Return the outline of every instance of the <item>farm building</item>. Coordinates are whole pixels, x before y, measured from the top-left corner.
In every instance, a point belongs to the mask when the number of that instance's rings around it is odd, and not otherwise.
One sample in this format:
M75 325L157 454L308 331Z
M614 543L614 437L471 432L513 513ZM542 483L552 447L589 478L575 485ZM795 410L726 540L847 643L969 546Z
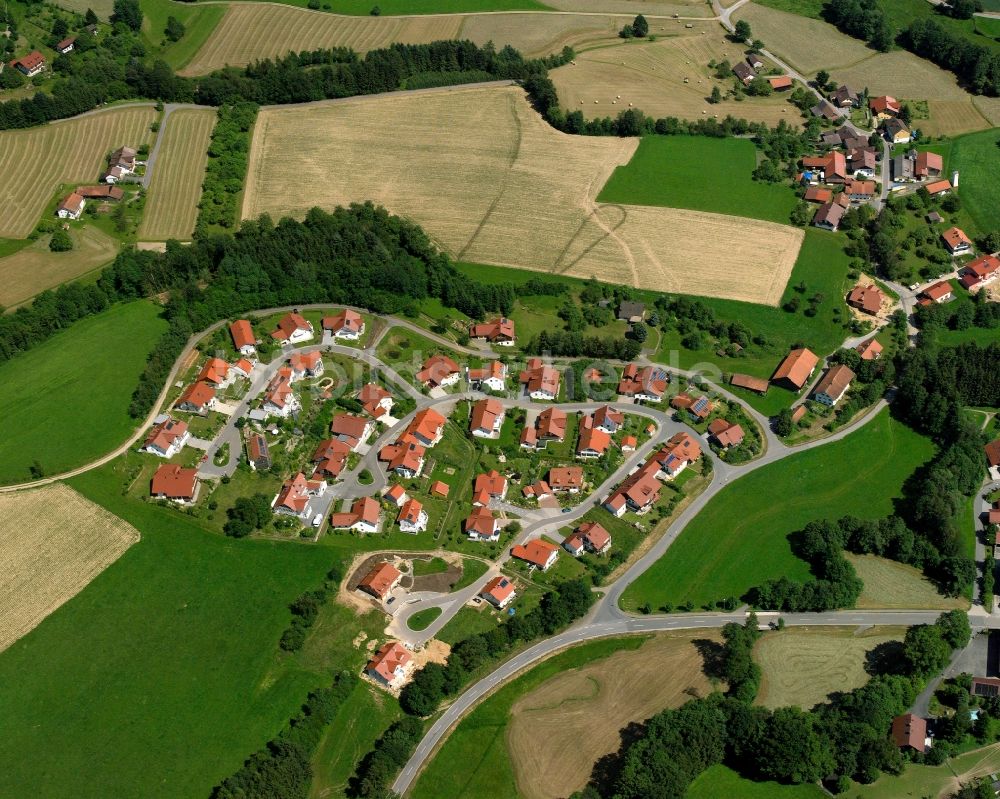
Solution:
M783 360L772 377L770 381L795 391L801 390L815 370L819 362L818 357L806 348L791 350L789 355Z
M763 379L740 373L733 373L730 377L730 383L731 385L763 395L767 393L769 386L769 382Z
M943 171L943 157L939 154L931 152L919 152L915 154L914 163L914 172L916 177L920 179L935 178L940 177Z
M943 179L926 184L925 188L929 195L935 196L948 194L953 188L951 183L947 179Z
M821 117L834 122L840 115L836 107L824 99L810 109L811 114L816 117Z
M848 178L848 173L845 154L838 151L832 151L822 156L807 156L800 159L803 169L819 175L819 179L823 182L830 184L844 183Z
M86 205L85 199L74 191L61 201L57 208L56 213L57 217L64 219L70 219L75 220L79 219Z
M876 183L873 181L868 181L852 179L848 179L844 185L844 193L851 201L866 201L871 199L875 196L876 190Z
M900 103L893 97L884 95L869 99L869 107L873 115L877 117L882 116L897 116L901 110Z
M826 203L831 201L833 197L833 192L829 189L816 186L811 186L806 189L804 196L804 200L811 202Z
M111 201L120 201L124 196L124 192L120 187L108 185L103 185L99 186L80 186L76 188L75 193L86 199L97 199Z
M774 91L782 91L789 90L793 87L793 82L790 76L775 76L767 78L767 79Z
M816 401L829 406L835 406L843 397L849 388L852 381L856 376L852 370L843 364L836 364L830 368L816 386L812 396Z

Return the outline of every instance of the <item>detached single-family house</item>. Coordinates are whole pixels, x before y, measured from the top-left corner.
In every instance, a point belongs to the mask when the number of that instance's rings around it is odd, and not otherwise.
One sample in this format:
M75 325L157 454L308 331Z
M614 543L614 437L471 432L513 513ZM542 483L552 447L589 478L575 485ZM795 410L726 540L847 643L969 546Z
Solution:
M810 109L811 114L815 117L820 117L832 121L837 120L840 116L836 107L824 99Z
M412 441L401 440L396 443L387 445L379 451L378 460L386 465L387 470L406 478L413 478L419 476L423 468L426 451L424 447Z
M522 493L525 498L533 498L539 501L547 498L553 495L552 489L546 481L542 480L538 480L522 489Z
M795 391L801 390L814 372L819 362L818 357L806 348L793 349L781 363L770 381Z
M301 407L298 399L293 392L292 385L294 377L290 367L281 367L271 380L265 390L262 407L265 416L277 416L286 418L294 413Z
M418 382L430 388L435 388L453 385L460 379L460 372L458 364L450 357L440 354L435 354L424 361L421 370L416 373L415 377Z
M587 415L581 420L576 451L576 457L583 458L597 458L603 456L611 444L611 436L603 430L595 426L593 415Z
M901 111L901 105L894 97L888 96L880 96L869 99L869 107L872 113L877 119L880 117L898 116Z
M405 679L412 662L412 656L400 642L390 642L383 645L366 665L365 674L376 682L389 688L398 687Z
M620 411L614 409L607 405L604 405L596 410L593 414L593 419L594 427L609 434L614 434L621 426L624 422L624 414Z
M844 183L848 178L848 173L845 153L838 151L833 151L821 156L809 156L802 158L801 162L804 170L819 176L821 181L828 184L835 184Z
M729 447L738 446L744 441L745 434L740 424L733 424L724 419L720 418L711 422L708 427L708 432L711 440L722 449L728 449Z
M617 319L632 324L640 322L645 318L646 308L644 303L630 300L626 300L621 302L618 308Z
M859 95L855 91L845 84L838 87L830 96L830 102L837 107L844 108L856 107L859 103Z
M247 357L252 357L256 356L256 339L250 321L243 319L232 322L229 326L229 330L233 341L234 346L238 352Z
M110 184L115 184L126 176L135 173L137 162L137 152L134 148L123 146L112 153L108 160L108 168L101 176L101 181Z
M383 498L399 509L409 498L404 487L400 484L394 484L384 493Z
M361 445L365 443L373 431L374 427L372 422L364 417L346 413L338 413L332 418L330 428L332 436L336 439L346 444L350 450L356 450Z
M183 421L168 417L154 425L141 447L141 451L169 459L178 453L190 439L190 435L187 424Z
M732 66L732 73L745 85L749 85L756 76L756 72L754 70L748 63L740 61Z
M939 178L943 171L943 158L940 154L923 151L916 153L914 161L914 173L917 178L922 179Z
M852 201L861 202L870 200L876 195L876 183L873 181L869 181L853 179L848 179L844 185L844 192Z
M765 63L759 55L755 53L751 53L745 57L747 62L755 71L758 71L764 67Z
M225 360L215 357L210 357L203 366L195 380L202 381L212 385L217 389L223 388L229 384L229 376L230 366Z
M910 143L912 136L911 131L900 119L893 117L888 117L882 124L883 133L886 139L894 144L901 144Z
M471 339L483 339L495 345L502 346L513 346L516 341L514 321L503 317L485 323L471 324L469 334Z
M478 595L498 609L504 609L516 596L515 583L504 575L498 575L490 580L483 588Z
M390 414L394 404L391 394L387 390L375 383L369 383L362 387L357 396L358 400L366 412L374 418L378 419L383 416Z
M878 360L881 356L884 347L873 337L856 346L855 349L859 354L862 360Z
M198 381L189 385L181 394L175 404L176 409L202 414L206 413L215 406L217 401L215 388L208 383L202 381Z
M472 405L470 420L470 430L475 437L495 439L499 437L505 416L504 408L499 400L488 398L476 402Z
M618 385L618 394L625 397L629 397L639 401L658 403L662 400L666 392L669 381L669 375L664 369L652 365L640 368L636 363L630 363L624 367L622 375Z
M653 456L652 460L659 464L661 470L670 481L689 465L697 461L702 455L701 447L696 439L686 432L680 432L669 438L664 447Z
M317 350L308 353L296 352L289 357L287 362L292 372L293 381L309 378L317 378L323 375L325 369L322 357L322 353Z
M327 487L325 480L317 480L307 479L303 473L299 472L293 477L286 480L272 502L272 508L275 513L297 517L303 520L309 520L309 502L312 497L318 497L324 495Z
M884 293L875 285L861 285L859 284L852 289L847 298L848 305L871 315L878 314L886 297Z
M152 478L150 493L153 498L170 500L182 504L192 503L196 500L199 488L199 483L197 477L197 468L185 468L175 464L163 464L157 468Z
M926 720L911 713L907 713L896 717L892 720L891 733L893 741L898 748L911 750L922 753L926 751L928 747L927 725Z
M597 522L589 521L579 526L564 540L562 545L572 556L577 557L586 551L596 554L603 554L611 547L611 537L607 530Z
M830 201L823 204L817 211L813 219L813 225L820 228L832 231L836 231L844 214L846 209L838 203Z
M943 196L949 193L953 188L951 183L946 178L928 183L924 187L930 196Z
M856 376L850 368L842 364L836 364L828 369L826 373L817 384L813 393L813 397L816 401L829 406L835 406L843 397L849 388L852 381Z
M860 177L869 178L874 177L877 164L877 156L873 149L866 147L857 147L848 151L847 156L847 162L848 172L856 177Z
M697 420L701 421L708 417L713 409L712 403L705 396L694 397L684 392L680 392L671 399L671 406L676 410L686 410Z
M324 480L328 478L337 479L345 467L351 447L343 441L335 439L328 439L319 442L310 459L314 466L313 480Z
M987 283L992 282L1000 273L1000 259L993 255L982 255L967 264L960 272L960 283L968 290L976 289Z
M369 594L380 601L384 600L399 583L403 574L391 563L383 561L374 566L358 583L357 588Z
M544 449L549 441L555 441L562 442L565 437L568 418L566 412L558 408L554 407L545 409L536 417L535 424L525 427L520 438L520 447L526 449Z
M278 321L276 329L271 334L272 338L284 344L296 344L313 339L314 333L313 324L297 313L292 312L285 315Z
M547 484L553 492L563 492L573 494L579 493L582 488L584 480L584 472L582 467L576 466L566 466L564 467L553 467L549 469Z
M322 318L321 323L323 330L329 332L333 337L345 340L356 341L365 333L365 324L361 315L355 311L346 309L334 316Z
M27 54L10 62L10 65L28 77L32 77L44 71L46 64L46 60L44 56L41 52L34 50Z
M537 400L555 400L559 392L561 377L560 372L552 366L545 364L538 358L532 358L528 361L526 370L520 372L519 381L530 398Z
M330 518L331 527L335 529L349 529L364 533L374 533L378 531L380 520L380 505L373 497L360 497L353 502L349 511L333 513Z
M951 300L954 297L951 285L948 281L940 281L927 287L921 291L919 296L922 298L921 304L928 304L932 302L940 304Z
M506 381L508 369L505 363L495 360L490 362L481 368L472 369L467 367L466 372L468 381L472 390L482 390L484 387L496 392L503 392L506 387Z
M991 477L995 480L1000 476L1000 439L996 439L983 446Z
M499 522L489 508L484 506L476 506L464 522L464 529L469 539L473 541L495 541L499 540L500 527Z
M971 252L973 248L973 244L964 231L957 227L953 227L944 231L941 235L941 237L952 256L957 256L967 254Z
M404 432L400 440L412 439L416 443L429 448L434 446L441 440L447 419L432 408L426 408L417 412Z
M508 480L495 469L489 472L478 474L474 482L473 493L473 504L479 506L487 506L491 500L504 500L508 489Z
M86 200L74 191L61 201L57 207L56 214L60 219L70 219L75 220L79 219L86 205Z
M262 434L252 434L247 442L247 453L248 463L253 470L267 470L271 468L272 462L266 440Z
M511 550L512 556L527 563L543 572L547 571L558 559L559 547L553 543L540 539L534 539L523 545L516 545Z
M622 483L608 498L603 505L613 516L622 517L626 511L630 510L639 514L645 514L655 503L659 497L662 485L657 475L660 471L660 464L652 458L625 479Z
M428 515L420 502L410 497L402 506L397 517L397 522L401 532L414 534L427 530Z
M74 50L75 40L76 42L76 35L65 38L57 43L54 48L59 54L67 54Z

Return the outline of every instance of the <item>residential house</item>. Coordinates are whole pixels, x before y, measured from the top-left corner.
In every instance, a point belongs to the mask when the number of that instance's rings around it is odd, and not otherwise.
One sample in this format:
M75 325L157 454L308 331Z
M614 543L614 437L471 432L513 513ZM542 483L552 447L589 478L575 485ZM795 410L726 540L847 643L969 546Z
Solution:
M943 171L943 158L940 154L923 151L916 153L914 163L914 173L917 178L922 179L939 178Z
M458 364L451 358L442 354L435 354L424 361L422 368L415 376L418 382L430 388L436 388L454 385L461 378Z
M530 358L527 363L527 368L520 373L519 380L528 396L536 400L555 400L559 392L561 377L560 372L552 366L545 364L538 358Z
M582 467L576 466L567 466L565 467L553 467L549 469L547 484L553 492L563 492L573 494L579 493L583 486L584 480L584 472Z
M757 75L750 65L742 61L732 65L732 73L745 85L749 85Z
M919 295L922 299L920 304L928 304L932 302L940 304L951 300L954 297L951 285L948 281L940 281L923 289Z
M215 357L211 357L205 362L196 379L198 381L202 381L214 386L217 390L225 387L230 383L229 374L230 366L225 360Z
M409 498L404 487L400 484L395 484L389 488L383 496L389 502L397 508L401 507Z
M182 392L175 404L177 409L201 414L205 414L216 405L216 391L211 385L205 382L199 381L191 384Z
M821 181L828 184L837 184L844 183L848 178L848 173L845 153L833 151L821 156L808 156L801 159L803 169L819 175Z
M15 59L10 62L11 67L15 68L27 77L33 77L45 70L46 60L44 56L41 52L34 50L22 57Z
M907 713L893 718L891 729L891 736L896 746L902 749L910 749L917 752L925 752L928 746L927 724L925 719L911 713Z
M769 387L769 382L763 379L740 373L733 373L730 377L730 385L750 391L764 396L767 392Z
M901 110L901 104L893 97L884 95L869 99L869 107L873 115L877 119L881 117L898 116Z
M655 460L651 459L642 466L629 475L615 491L608 498L603 505L613 516L622 517L626 511L631 511L641 514L648 512L659 498L662 485L657 476L660 471L660 466Z
M333 513L330 518L331 527L335 529L350 529L358 532L371 534L378 531L380 520L380 506L377 500L371 497L360 497L353 502L349 511Z
M790 76L776 76L768 77L767 79L774 91L781 91L790 90L793 86L793 82Z
M911 153L901 153L891 158L891 175L894 182L911 182L916 179L915 168L915 158L911 157Z
M481 390L487 388L495 392L505 392L508 369L505 363L495 360L488 363L481 368L471 369L467 367L466 372L468 381L472 390Z
M887 299L884 293L875 285L862 285L858 284L852 289L847 298L848 305L871 315L877 315L882 307L883 302Z
M930 196L943 196L949 193L953 188L951 183L946 178L928 183L924 187Z
M822 145L828 147L837 147L841 146L842 142L841 136L837 131L831 130L827 130L820 133L819 140Z
M491 604L498 609L504 609L516 596L515 583L504 575L498 575L490 580L479 593L479 596Z
M61 201L57 207L56 214L59 218L75 220L79 219L86 205L86 200L74 191Z
M611 546L612 541L610 533L599 523L592 521L588 521L577 527L574 531L563 543L563 547L575 557L579 556L584 551L590 552L594 554L605 554Z
M638 401L657 403L661 401L666 392L669 381L669 375L664 369L652 365L640 368L637 364L631 363L625 366L618 386L618 394L625 397L630 397Z
M293 381L309 378L317 378L323 375L325 369L322 357L322 352L315 350L307 353L299 352L292 353L287 362L292 371Z
M473 490L473 504L479 506L486 506L493 500L504 500L508 489L508 480L495 469L487 473L479 473L475 479Z
M713 409L712 403L705 396L694 397L684 392L675 395L671 400L671 407L677 410L686 410L696 419L700 421L708 417Z
M423 468L426 451L424 447L412 441L405 441L401 439L396 443L387 445L382 447L378 454L378 460L386 465L387 470L406 478L413 478L419 476Z
M403 645L398 642L388 642L378 650L366 666L365 674L381 685L390 688L396 688L404 682L413 658Z
M229 326L229 330L233 341L234 346L238 352L247 357L252 357L256 356L256 339L250 321L243 319L232 322Z
M994 280L1000 273L1000 259L993 255L982 255L970 262L961 270L959 278L962 285L968 290L976 289Z
M824 99L810 109L810 113L815 117L821 117L831 121L835 121L841 116L836 107Z
M271 468L272 462L267 443L263 435L259 434L252 434L247 442L247 453L248 463L253 470L267 470Z
M495 345L502 346L512 346L516 342L515 325L513 321L504 317L501 317L485 323L471 324L469 334L471 339L483 339Z
M816 186L809 186L804 195L804 199L809 202L826 203L830 202L833 198L833 192L829 189Z
M910 143L912 135L910 129L900 119L893 117L885 119L882 125L883 134L887 140L894 144L899 144Z
M397 522L401 532L413 534L426 531L428 522L428 515L420 502L414 499L410 498L402 506L397 517Z
M862 360L878 360L881 356L884 347L873 337L856 346L855 349L859 354Z
M473 541L499 541L500 527L499 522L489 508L484 506L473 507L472 513L466 519L464 523L464 529L469 539Z
M872 181L849 179L844 183L844 192L852 201L861 202L870 200L876 195L876 183Z
M700 459L702 452L701 447L696 439L686 432L680 432L669 438L664 447L653 456L652 460L659 464L661 471L666 475L667 479L673 479L689 465Z
M645 304L637 301L625 300L619 304L617 315L617 319L632 324L643 321L646 311Z
M140 450L152 454L168 459L173 457L186 445L190 438L190 434L187 424L183 421L166 417L154 425L144 442Z
M852 381L856 376L852 370L843 364L836 364L828 369L826 373L817 384L813 393L813 400L832 407L840 401L849 388Z
M301 406L292 389L293 373L290 367L281 367L271 380L265 390L263 400L262 409L266 416L277 416L286 418L296 412Z
M391 593L394 588L398 585L402 578L402 574L392 563L382 561L377 564L359 581L357 588L369 594L380 601L384 601Z
M338 413L332 417L330 428L333 437L348 446L349 450L357 450L359 446L365 443L374 429L373 422L363 417L346 413Z
M553 495L552 489L546 481L542 480L538 480L522 489L522 493L525 498L533 498L539 501Z
M365 323L361 315L355 311L349 309L345 309L335 316L322 318L321 323L323 330L328 332L335 338L351 341L355 341L361 338L365 331Z
M624 414L614 409L607 405L603 405L593 413L593 419L594 427L609 434L615 434L624 422Z
M722 449L727 449L742 444L745 434L740 424L733 424L722 418L714 419L709 425L707 429L709 434L710 440Z
M759 55L755 53L750 53L746 58L747 63L756 71L758 71L764 67L765 63Z
M627 435L622 438L620 449L623 453L632 452L637 448L638 442L636 437L632 435Z
M377 384L369 383L362 387L358 394L357 398L366 412L374 418L378 419L391 413L394 404L394 400L389 392Z
M304 473L300 472L293 477L286 480L272 502L272 508L275 513L294 516L307 521L310 514L309 503L311 498L324 496L327 486L325 480L306 479Z
M858 106L860 99L858 94L851 88L845 84L838 87L830 96L830 102L834 105L841 108L849 108Z
M505 416L504 406L498 400L490 398L477 401L472 405L470 420L470 429L474 437L495 439L499 437Z
M199 483L197 477L197 468L185 468L175 464L163 464L157 468L151 480L150 494L153 498L170 500L180 504L192 503L196 500L199 489Z
M59 54L67 54L74 50L75 40L76 42L76 35L65 38L57 43L54 48Z
M860 176L867 178L874 177L877 164L877 157L875 151L869 147L857 147L848 151L847 156L847 162L848 172L856 177Z
M314 466L314 471L312 477L314 481L322 480L326 478L337 479L346 466L351 447L342 440L334 439L329 439L319 442L310 459Z
M836 231L844 214L846 209L838 203L834 202L826 202L817 211L813 219L813 225L820 228L832 231Z
M993 480L1000 479L1000 439L995 439L984 446L984 450L990 474Z
M611 443L611 436L603 430L596 427L593 415L583 416L580 424L578 441L575 455L580 458L597 458L604 455Z
M271 334L272 338L284 344L296 344L313 339L314 333L313 324L297 313L291 312L282 317L278 322L276 328Z
M558 559L559 547L553 543L540 539L534 539L523 545L516 545L511 550L512 556L527 563L532 567L544 572L548 570Z
M108 160L108 168L101 176L101 181L110 184L116 183L125 177L135 172L137 164L137 151L131 147L123 146L111 154Z
M952 227L942 232L941 237L952 256L957 256L971 253L973 248L973 244L964 231L957 227Z
M801 390L815 370L819 362L818 357L805 347L791 351L781 363L770 381L795 391Z
M254 363L246 358L240 358L235 364L231 365L228 376L230 379L237 378L249 379L254 369Z
M421 445L428 448L434 447L441 439L447 419L432 408L427 408L417 412L402 435L401 440L409 438Z
M549 441L562 442L565 438L567 422L567 416L566 412L558 408L553 407L544 409L536 418L534 425L525 426L520 439L520 446L525 449L544 449Z

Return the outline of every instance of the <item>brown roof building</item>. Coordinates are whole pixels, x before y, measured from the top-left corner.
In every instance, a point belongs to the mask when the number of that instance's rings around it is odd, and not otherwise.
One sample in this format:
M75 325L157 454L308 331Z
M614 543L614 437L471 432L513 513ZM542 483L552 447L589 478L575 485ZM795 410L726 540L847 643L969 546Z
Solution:
M848 304L871 315L876 315L879 311L883 302L886 298L882 291L875 285L857 285L850 292L847 299Z
M767 393L770 384L767 380L740 373L733 373L730 378L730 384L762 395Z
M738 446L744 441L744 432L742 428L739 424L732 424L725 419L719 418L710 423L708 427L708 432L712 440L714 440L718 446L725 449L731 446Z
M911 713L907 713L893 718L891 732L894 743L900 748L909 748L919 752L924 752L926 747L927 731L926 720Z
M842 364L836 364L830 368L817 384L814 391L813 396L816 401L829 406L835 406L845 394L856 375L850 368Z
M197 468L184 468L174 464L162 464L155 472L151 481L151 496L158 498L164 498L180 502L192 502L196 498L198 490Z
M401 579L402 573L390 563L383 561L372 568L359 583L357 587L381 601L384 600Z
M782 362L772 377L771 382L782 385L795 391L801 390L816 368L819 362L818 357L806 348L794 349Z

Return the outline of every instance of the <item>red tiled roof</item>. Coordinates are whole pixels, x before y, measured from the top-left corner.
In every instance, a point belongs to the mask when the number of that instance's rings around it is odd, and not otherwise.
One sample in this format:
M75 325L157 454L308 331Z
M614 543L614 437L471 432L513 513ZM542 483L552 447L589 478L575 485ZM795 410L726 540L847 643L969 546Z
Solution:
M921 295L932 301L936 301L952 293L952 286L946 281L940 281L921 291Z
M229 364L220 358L212 357L205 363L196 379L218 385L225 382L229 368Z
M194 496L197 483L197 468L184 468L175 464L164 464L158 467L151 480L151 495L156 496L162 496L173 499L191 500Z
M320 442L312 455L311 461L314 465L313 479L325 476L338 477L346 464L347 458L351 450L350 445L335 439L329 439Z
M10 63L15 64L20 64L30 71L45 63L45 57L41 52L34 50Z
M779 90L792 87L792 80L790 76L773 76L768 78L767 78L773 89Z
M814 202L825 203L831 201L834 193L829 189L816 186L809 186L806 191L804 197L805 200Z
M552 489L559 490L566 490L574 488L578 489L582 487L584 475L583 468L578 466L567 466L565 467L553 467L549 469L547 483Z
M915 162L914 171L918 177L924 177L929 176L931 171L936 171L939 175L943 168L943 158L940 154L922 151L917 154Z
M817 365L819 361L818 357L806 348L794 349L781 363L773 376L772 381L786 380L797 388L802 388Z
M472 325L470 332L470 338L484 338L490 341L511 341L515 339L515 326L513 321L506 318L499 318L488 322Z
M363 417L346 413L339 413L332 418L330 427L332 435L344 439L353 448L359 443L364 436L369 422Z
M299 314L293 312L287 314L278 321L276 330L271 333L272 337L280 341L288 340L297 330L310 330L310 324Z
M630 363L624 369L618 387L618 393L627 396L634 396L639 393L646 394L660 399L666 391L669 377L665 371L659 367L649 366L641 368L636 364Z
M470 431L481 431L493 434L497 420L504 414L503 404L498 399L487 398L476 402L472 407L470 422Z
M893 96L879 96L870 99L870 107L873 112L877 114L887 112L898 114L901 110L899 102Z
M229 328L234 345L238 350L245 346L255 346L256 342L251 323L247 320L240 319L235 321L230 324Z
M401 572L390 563L383 561L372 568L358 584L358 588L365 590L381 599L391 590L392 586L401 576Z
M992 255L983 255L976 258L967 264L962 271L961 284L967 288L971 288L977 285L995 273L1000 269L1000 259Z
M495 604L500 605L506 601L515 590L515 585L512 580L502 575L498 575L489 581L479 593L480 597L491 599Z
M847 299L848 304L856 308L863 310L868 313L874 315L878 313L885 298L883 293L876 285L857 285L850 292Z
M768 381L763 379L754 377L740 373L733 373L730 378L730 384L742 388L762 394L767 393L769 386Z
M207 383L203 382L196 382L189 385L180 396L177 401L176 405L188 403L198 408L202 408L215 398L215 389Z
M920 752L924 751L927 734L927 725L924 719L908 712L893 719L891 731L893 740L897 747L910 747Z
M418 382L425 383L433 387L439 386L450 376L459 373L458 364L450 357L440 354L436 354L427 359L424 363L422 368L415 376Z
M481 506L474 508L471 514L466 518L464 528L466 533L476 532L480 537L489 537L493 536L496 528L496 520L491 510L487 507Z
M360 314L355 311L349 309L345 309L340 313L331 317L324 317L321 321L322 326L325 330L329 330L334 333L344 330L355 333L359 333L363 325L363 319Z
M984 449L989 466L993 467L1000 466L1000 439L997 439L985 445Z
M369 383L362 387L358 395L358 400L369 414L377 418L387 412L379 404L383 399L390 398L392 394L377 384L373 383Z
M834 364L825 374L817 384L814 390L814 394L823 394L835 398L840 397L849 386L851 382L856 376L850 368L843 364Z
M423 511L423 507L420 502L410 497L403 505L397 517L397 522L406 522L412 524L416 524L419 520L419 518Z
M450 489L449 485L439 480L433 483L430 487L430 493L435 496L446 497L448 496Z
M856 347L856 351L860 354L862 360L876 360L883 350L882 346L874 337L865 342L863 342Z
M541 568L546 566L552 554L558 552L559 547L553 543L540 539L534 539L523 545L517 545L512 548L511 552L512 556Z
M594 549L599 551L605 547L611 540L610 534L599 522L589 521L582 524L576 529L576 533L582 536L590 545Z
M57 210L64 210L74 214L78 214L84 206L84 200L82 196L75 192L71 192L59 205Z
M720 447L739 446L744 438L744 432L742 428L739 424L732 424L726 420L719 418L710 423L708 427L708 432L716 441Z
M577 454L590 453L592 452L602 456L611 444L611 438L608 433L594 426L593 416L586 416L580 426L579 440L577 446Z
M405 667L411 660L412 656L399 641L384 644L368 663L366 667L368 671L373 671L388 682L392 682L396 675L397 668Z
M519 382L526 385L527 393L544 392L553 396L558 394L561 378L559 371L550 365L544 364L537 358L533 358L528 361L526 370L520 373Z
M927 192L932 196L939 193L951 190L952 186L948 180L942 179L925 185Z
M965 233L959 227L952 227L945 231L940 235L950 249L953 250L963 245L971 247L972 243Z
M507 479L494 469L487 473L478 474L475 480L473 492L475 496L484 492L491 497L500 497L505 493L507 486Z
M189 430L185 421L168 418L153 427L144 442L143 448L154 446L162 451L167 451L175 442L178 438L182 438Z

